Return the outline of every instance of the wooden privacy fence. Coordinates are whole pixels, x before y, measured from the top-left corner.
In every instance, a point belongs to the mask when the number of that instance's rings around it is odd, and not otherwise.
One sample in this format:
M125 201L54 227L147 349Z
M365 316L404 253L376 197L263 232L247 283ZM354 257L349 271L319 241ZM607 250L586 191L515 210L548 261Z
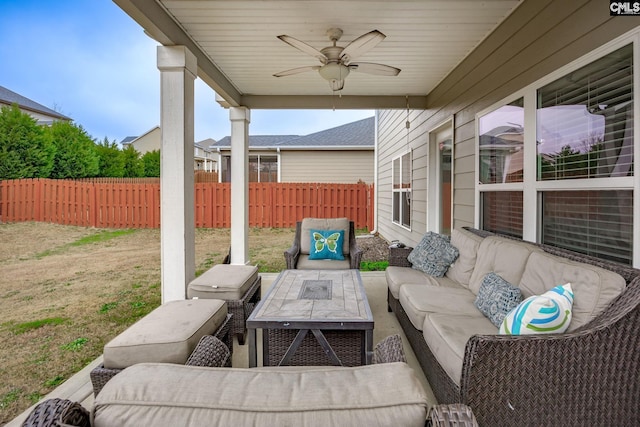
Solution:
M38 221L69 225L88 226L103 228L156 228L160 226L160 183L99 182L43 179L0 180L0 222ZM296 222L305 217L347 217L354 221L357 228L373 229L373 186L365 184L266 183L249 183L249 226L254 227L294 227ZM231 224L230 212L231 188L229 183L200 182L195 184L195 227L212 228L228 228Z

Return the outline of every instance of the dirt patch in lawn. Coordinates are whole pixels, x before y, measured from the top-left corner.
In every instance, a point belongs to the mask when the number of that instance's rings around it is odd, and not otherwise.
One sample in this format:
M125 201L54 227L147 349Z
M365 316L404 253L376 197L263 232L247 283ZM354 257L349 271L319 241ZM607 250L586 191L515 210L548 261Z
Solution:
M109 230L39 223L0 224L0 340L3 344L0 353L0 425L9 421L100 355L105 343L160 304L160 231L156 229L122 230ZM250 259L260 266L260 271L280 271L285 267L283 251L291 245L295 229L250 229ZM196 272L201 272L222 261L229 248L230 234L228 229L196 229ZM387 260L387 242L377 237L358 238L358 244L363 248L365 261Z

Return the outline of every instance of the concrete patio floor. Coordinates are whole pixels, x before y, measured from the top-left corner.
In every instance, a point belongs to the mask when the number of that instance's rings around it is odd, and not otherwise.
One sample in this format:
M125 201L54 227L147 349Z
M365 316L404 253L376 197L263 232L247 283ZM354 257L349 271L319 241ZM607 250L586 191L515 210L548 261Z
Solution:
M387 311L386 299L387 295L387 287L384 272L361 272L361 274L375 323L374 330L374 344L389 335L400 334L404 344L404 349L408 363L414 370L418 378L425 388L430 405L436 404L436 400L419 365L415 355L410 346L394 314ZM64 398L79 402L90 411L93 404L93 391L89 376L90 371L102 363L102 355L43 398L43 400L53 398ZM232 366L237 367L248 367L248 345L239 346L236 338L234 344ZM262 290L263 296L277 276L277 273L262 273ZM25 411L13 420L5 425L5 427L20 427L35 405ZM260 350L258 348L258 364L261 365ZM257 343L261 342L260 334Z

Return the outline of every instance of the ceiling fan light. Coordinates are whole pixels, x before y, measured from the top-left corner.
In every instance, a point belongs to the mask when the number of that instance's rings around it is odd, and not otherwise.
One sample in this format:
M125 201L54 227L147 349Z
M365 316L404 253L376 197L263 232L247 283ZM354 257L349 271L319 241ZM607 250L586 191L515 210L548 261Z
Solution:
M344 65L336 63L329 63L322 66L318 71L323 78L329 82L330 86L334 91L341 90L344 86L344 80L348 75L350 71L348 67Z
M338 91L343 89L344 87L344 80L339 80L331 79L333 80L329 80L329 84L332 90L334 91Z

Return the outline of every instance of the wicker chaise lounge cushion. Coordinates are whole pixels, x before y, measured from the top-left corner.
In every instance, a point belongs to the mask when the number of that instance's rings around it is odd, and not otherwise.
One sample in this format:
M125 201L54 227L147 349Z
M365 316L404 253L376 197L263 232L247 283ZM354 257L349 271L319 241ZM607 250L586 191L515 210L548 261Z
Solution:
M227 309L226 302L218 299L201 299L197 300L171 301L160 306L127 329L104 346L104 367L114 369L126 368L137 363L148 362L163 362L184 364L202 336L211 334L223 323L227 315Z
M258 266L219 264L213 267L192 281L189 285L187 291L188 298L211 298L227 300L240 300L248 289L255 281L258 275Z
M140 364L126 369L110 381L96 398L92 414L94 427L121 426L206 426L335 426L424 426L427 413L427 401L425 392L408 364L397 362L348 368L342 367L319 367L255 368L251 369L207 368L166 364Z

